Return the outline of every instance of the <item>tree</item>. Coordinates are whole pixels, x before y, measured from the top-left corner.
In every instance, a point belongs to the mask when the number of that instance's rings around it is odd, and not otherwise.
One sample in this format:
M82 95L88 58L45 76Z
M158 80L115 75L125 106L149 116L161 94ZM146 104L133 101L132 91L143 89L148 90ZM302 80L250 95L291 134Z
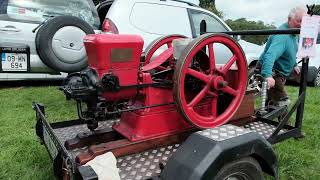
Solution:
M256 22L254 21L248 21L244 18L240 18L236 20L229 20L231 19L226 20L226 23L234 30L254 30L271 29L275 29L275 26L271 25L266 25L261 21ZM217 10L215 4L215 0L200 0L200 7L204 8L214 13L220 17L221 18L223 17L223 13L222 12ZM261 44L265 43L268 36L256 36L248 35L246 36L242 36L242 39L247 40L245 41L251 42L257 44Z
M256 30L271 29L275 29L276 27L272 25L266 25L261 21L256 22L254 21L249 21L244 18L240 18L236 20L229 20L231 19L226 20L226 23L234 30ZM249 42L251 42L257 44L262 44L266 42L268 36L266 35L252 36L254 35L243 35L242 38L243 39Z
M320 5L315 5L314 10L313 8L314 15L320 15Z
M223 13L222 12L217 10L215 4L215 0L200 0L200 7L201 7L208 10L212 12L218 16L222 18L223 17Z

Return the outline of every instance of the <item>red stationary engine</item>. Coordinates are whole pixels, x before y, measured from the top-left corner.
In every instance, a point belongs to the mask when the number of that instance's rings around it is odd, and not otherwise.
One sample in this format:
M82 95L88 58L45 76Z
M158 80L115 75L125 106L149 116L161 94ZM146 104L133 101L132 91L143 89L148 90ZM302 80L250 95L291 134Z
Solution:
M114 115L121 115L120 121L113 126L115 130L132 141L136 141L182 132L194 127L201 128L210 128L221 125L229 121L240 105L245 93L247 77L247 64L241 47L229 36L220 34L209 34L203 35L193 40L179 53L180 57L173 58L173 41L185 37L178 35L171 35L162 37L156 40L146 49L145 56L142 56L143 39L136 35L95 34L86 36L84 41L88 56L89 67L80 73L70 74L61 88L67 97L77 100L79 118L86 121L89 129L94 131L98 126L98 121L114 117ZM231 51L232 55L228 62L221 66L216 64L214 48L215 43L223 44ZM81 106L82 102L86 103L88 109L84 110Z
M101 84L105 90L101 96L107 101L117 101L125 99L134 98L137 94L137 88L129 88L134 87L138 84L138 73L140 65L140 59L144 42L140 36L132 35L99 34L97 35L87 35L84 40L85 46L87 52L88 58L88 64L90 68L94 70L97 74L100 81L101 79Z

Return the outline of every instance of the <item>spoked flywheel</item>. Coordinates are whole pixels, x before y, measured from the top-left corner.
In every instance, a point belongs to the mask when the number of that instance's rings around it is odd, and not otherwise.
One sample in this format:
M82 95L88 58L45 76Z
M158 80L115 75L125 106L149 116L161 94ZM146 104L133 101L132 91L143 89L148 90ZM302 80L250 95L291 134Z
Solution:
M144 64L145 66L149 64L150 64L157 55L162 56L164 56L164 59L162 58L160 58L164 60L159 60L161 61L159 65L155 68L160 71L162 70L166 70L169 67L173 65L173 46L172 44L173 40L182 38L186 38L185 36L181 35L174 34L172 35L168 35L162 36L156 39L152 42L150 44L146 49L145 52L145 59Z
M245 93L247 82L247 65L245 56L239 44L227 35L221 34L205 34L195 39L185 48L176 65L174 76L174 88L173 92L176 104L180 112L187 121L200 128L212 128L224 124L230 120L240 105ZM216 62L221 60L216 57L222 57L216 54L222 53L227 60L224 64L219 66ZM228 53L221 52L221 45L226 47L225 49L232 53Z

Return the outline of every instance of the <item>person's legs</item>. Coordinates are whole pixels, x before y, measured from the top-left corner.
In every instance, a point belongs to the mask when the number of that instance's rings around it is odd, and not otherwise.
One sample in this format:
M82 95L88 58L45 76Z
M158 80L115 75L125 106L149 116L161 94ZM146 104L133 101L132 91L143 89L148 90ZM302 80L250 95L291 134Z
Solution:
M273 72L273 77L275 80L275 85L274 87L269 89L268 92L268 99L270 99L273 105L280 107L284 107L285 106L287 107L285 112L281 115L278 118L279 122L284 117L287 112L287 109L290 104L290 99L285 90L285 84L286 80L284 76L282 74L274 73ZM289 125L291 124L289 119L289 121L285 124Z
M277 73L273 73L273 77L275 81L275 85L274 87L269 89L268 92L268 99L271 100L273 105L282 106L289 106L290 102L290 99L287 94L285 90L285 84L286 80L284 76L281 74Z

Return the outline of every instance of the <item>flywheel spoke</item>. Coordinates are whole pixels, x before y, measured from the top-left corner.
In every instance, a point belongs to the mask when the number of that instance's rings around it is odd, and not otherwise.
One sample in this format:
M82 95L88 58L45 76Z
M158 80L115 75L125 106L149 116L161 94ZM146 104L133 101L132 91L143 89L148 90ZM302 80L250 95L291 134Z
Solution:
M157 69L157 70L162 71L167 69L167 68L162 66L158 66Z
M215 65L216 67L215 63L215 59L214 55L213 44L209 44L208 47L209 51L209 55L210 67L211 75L215 70Z
M209 77L206 75L202 73L197 71L190 68L187 69L187 74L188 74L204 82L208 83L209 81Z
M231 95L236 96L238 95L238 91L234 89L229 86L226 87L220 90L222 90L222 91Z
M213 118L216 118L217 116L217 110L218 112L217 105L217 96L213 96L213 99L211 105L211 109Z
M151 62L151 58L152 58L154 54L159 48L167 46L168 49L172 48L172 42L174 39L185 38L185 36L179 35L168 35L160 37L150 44L146 49L145 56L145 60L144 65L149 64Z
M197 96L195 96L191 102L187 105L189 108L192 108L196 105L205 97L208 90L208 86L205 86L200 92Z
M237 59L237 58L234 54L230 59L225 65L222 69L222 72L225 76L227 73L227 72Z

